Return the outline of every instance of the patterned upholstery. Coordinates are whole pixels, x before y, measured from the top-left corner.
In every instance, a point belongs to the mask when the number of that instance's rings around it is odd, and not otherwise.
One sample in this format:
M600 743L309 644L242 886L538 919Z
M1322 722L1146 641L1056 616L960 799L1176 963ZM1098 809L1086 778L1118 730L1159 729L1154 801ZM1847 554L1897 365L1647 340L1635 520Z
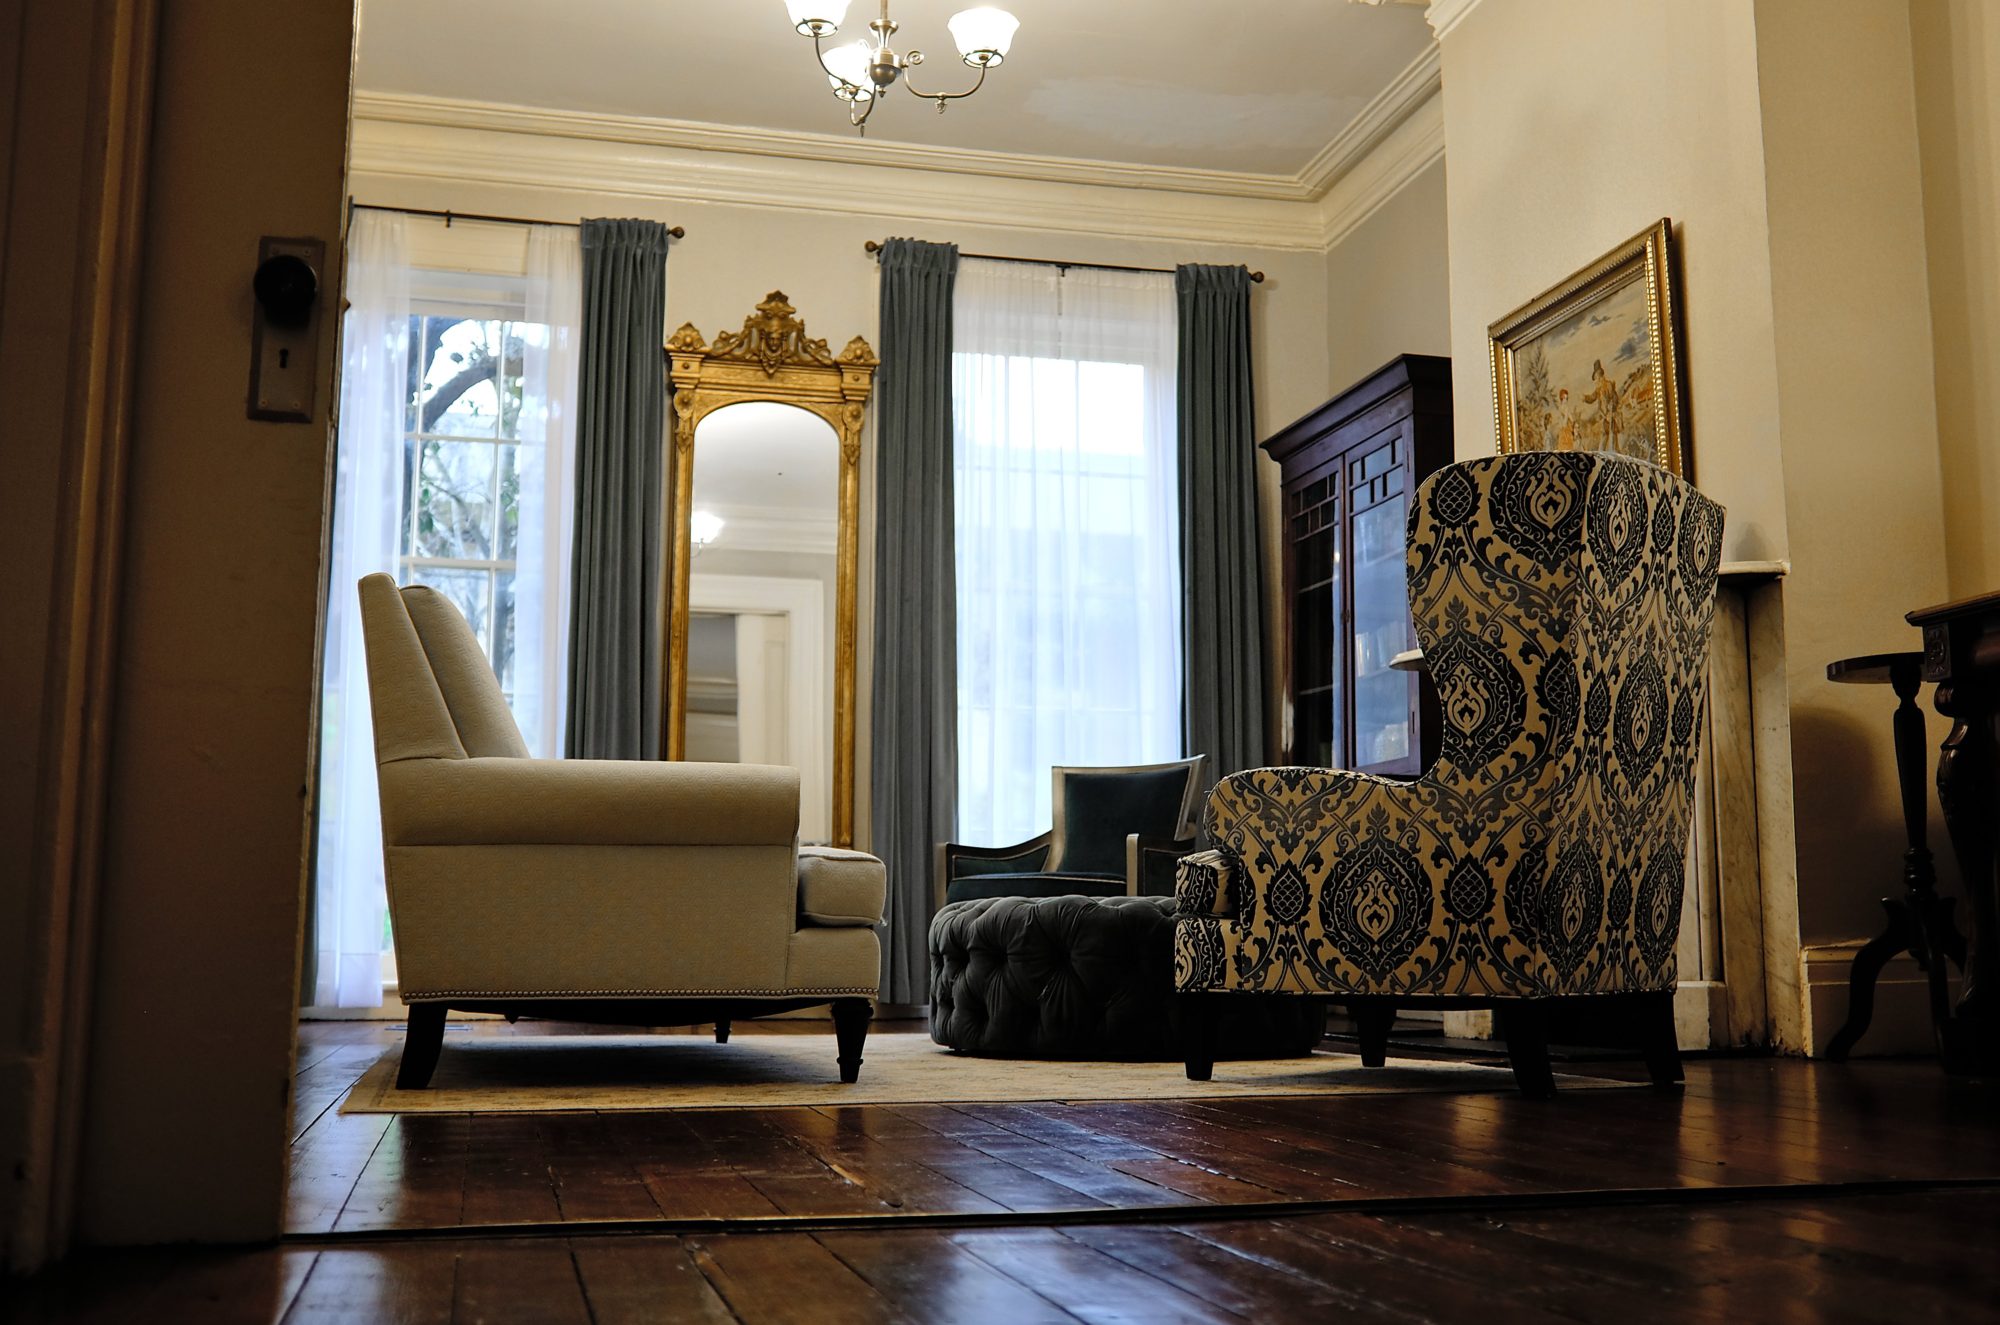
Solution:
M1407 575L1413 617L1443 713L1441 757L1411 783L1312 768L1265 768L1223 778L1206 805L1207 840L1217 849L1181 863L1175 981L1182 992L1237 990L1315 994L1517 998L1672 990L1693 779L1723 520L1720 506L1651 463L1598 454L1534 453L1470 461L1443 469L1421 485L1411 512Z

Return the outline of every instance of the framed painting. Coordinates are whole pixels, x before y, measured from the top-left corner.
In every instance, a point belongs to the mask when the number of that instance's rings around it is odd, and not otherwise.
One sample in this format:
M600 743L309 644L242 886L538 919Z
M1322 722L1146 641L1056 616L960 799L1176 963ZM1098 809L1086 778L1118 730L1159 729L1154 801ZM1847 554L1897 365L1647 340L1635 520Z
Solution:
M1682 397L1682 360L1670 221L1664 219L1489 326L1496 433L1500 453L1540 450L1606 451L1653 461L1677 475L1692 477Z

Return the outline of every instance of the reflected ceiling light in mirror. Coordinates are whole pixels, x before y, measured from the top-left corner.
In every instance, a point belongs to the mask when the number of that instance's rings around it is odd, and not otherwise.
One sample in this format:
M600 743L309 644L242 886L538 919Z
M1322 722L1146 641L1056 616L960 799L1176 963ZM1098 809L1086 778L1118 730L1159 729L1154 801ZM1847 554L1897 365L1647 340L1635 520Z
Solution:
M947 24L964 64L977 69L979 77L972 87L960 92L931 92L916 88L905 75L925 60L922 52L914 48L899 54L888 43L900 26L889 17L889 0L881 0L879 17L866 24L872 37L828 50L823 40L837 32L847 8L847 0L786 0L787 13L797 31L813 39L817 56L835 95L849 104L850 123L863 132L880 93L899 81L915 95L935 102L941 114L950 101L970 97L982 87L988 69L1003 63L1019 25L1015 16L994 6L976 6L953 15Z
M719 535L726 523L723 518L710 511L696 509L690 516L690 539L697 552L713 543Z

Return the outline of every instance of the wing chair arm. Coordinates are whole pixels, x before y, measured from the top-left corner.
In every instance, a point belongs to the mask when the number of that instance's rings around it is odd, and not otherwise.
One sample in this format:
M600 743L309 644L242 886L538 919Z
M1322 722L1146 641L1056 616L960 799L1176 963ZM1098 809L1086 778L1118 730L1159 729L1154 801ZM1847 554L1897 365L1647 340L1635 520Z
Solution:
M1052 843L1052 832L1045 832L1034 838L1010 846L979 847L949 842L939 843L935 848L934 871L935 906L944 906L948 885L955 879L985 874L1032 873L1045 869Z
M788 845L796 842L799 814L799 775L795 769L770 766L629 760L547 760L508 758L402 760L380 765L384 840L391 846L517 845L651 846Z
M1167 838L1130 833L1126 839L1126 884L1128 896L1173 896L1176 890L1176 865L1179 860L1195 850L1198 839L1193 835L1183 838Z
M1175 865L1175 892L1179 916L1231 916L1236 913L1244 877L1241 860L1228 849L1217 848L1182 856Z

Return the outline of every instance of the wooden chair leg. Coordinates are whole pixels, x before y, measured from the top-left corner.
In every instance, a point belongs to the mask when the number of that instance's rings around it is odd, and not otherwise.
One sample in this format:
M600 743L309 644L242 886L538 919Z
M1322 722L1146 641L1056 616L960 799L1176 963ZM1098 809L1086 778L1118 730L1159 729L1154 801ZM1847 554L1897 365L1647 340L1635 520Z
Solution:
M870 1000L859 998L833 1000L832 1013L835 1026L840 1081L850 1084L856 1083L863 1060L863 1049L873 1013L873 1005Z
M731 1032L731 1020L719 1017L715 1023L714 1035L715 1043L724 1044L728 1043Z
M1499 1004L1500 1026L1518 1089L1528 1098L1547 1098L1553 1096L1555 1088L1548 1052L1548 1027L1546 1010L1537 1000L1510 999Z
M1361 1056L1364 1066L1372 1068L1383 1067L1386 1061L1388 1041L1394 1024L1396 1010L1393 1003L1369 1001L1350 1004L1350 1010L1357 1024Z
M399 1065L396 1084L398 1089L411 1090L426 1088L430 1080L440 1055L447 1011L444 1003L419 1003L409 1006L405 1042Z
M1212 1076L1217 1045L1219 1014L1217 995L1206 993L1191 993L1176 995L1187 1079L1191 1081L1209 1081Z
M1646 993L1639 996L1637 1017L1641 1038L1641 1046L1654 1087L1664 1091L1676 1091L1682 1088L1684 1078L1678 1046L1673 990Z

